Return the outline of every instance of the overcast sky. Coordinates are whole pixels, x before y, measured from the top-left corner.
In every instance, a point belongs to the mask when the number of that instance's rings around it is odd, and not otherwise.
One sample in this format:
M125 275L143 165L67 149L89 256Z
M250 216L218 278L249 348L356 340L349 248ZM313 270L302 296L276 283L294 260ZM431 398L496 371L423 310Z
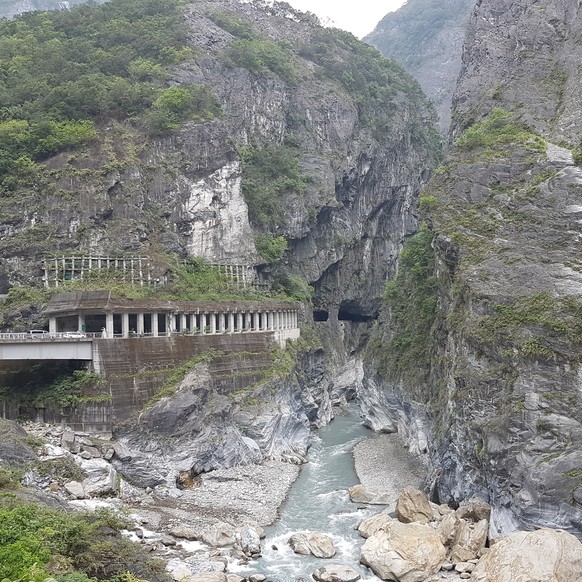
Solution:
M285 0L294 7L303 11L311 11L321 18L325 25L326 18L332 20L334 26L348 30L360 38L371 32L382 18L389 12L397 10L406 0Z

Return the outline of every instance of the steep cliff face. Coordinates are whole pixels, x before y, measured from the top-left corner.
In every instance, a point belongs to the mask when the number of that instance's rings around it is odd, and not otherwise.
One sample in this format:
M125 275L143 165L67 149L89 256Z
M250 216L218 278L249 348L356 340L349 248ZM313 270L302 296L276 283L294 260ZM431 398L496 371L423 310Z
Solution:
M466 32L468 16L474 4L474 0L409 0L398 10L388 14L380 21L374 31L364 38L365 42L377 47L384 55L400 62L419 82L427 95L435 105L439 116L441 129L444 133L448 133L451 117L452 97L461 66L462 47Z
M288 249L283 261L287 276L296 276L315 287L315 305L327 310L349 305L350 313L376 314L382 282L391 274L403 237L416 229L415 202L438 145L432 126L432 114L417 85L394 63L382 61L349 34L326 30L284 6L269 8L257 3L201 1L185 7L193 58L172 69L168 86L204 85L219 102L221 113L210 122L188 122L166 139L151 139L133 125L112 120L99 126L99 140L71 154L65 152L46 161L38 175L12 193L3 206L1 238L2 268L10 283L37 281L39 260L48 253L154 254L164 252L199 256L215 263L264 264L255 247L255 236L264 230L287 239ZM287 187L266 224L260 208L249 209L245 186L246 171L257 153L272 151L296 158L300 175L298 188ZM372 63L380 75L375 95L370 89L371 80L362 75Z
M557 0L543 4L524 2L478 2L472 15L460 81L456 91L453 133L456 144L420 198L427 226L404 256L399 282L411 292L408 306L396 289L386 293L385 326L380 328L373 351L376 373L369 374L364 399L371 425L389 430L399 429L409 436L412 447L427 451L434 465L432 488L440 499L459 501L475 493L485 496L494 506L492 534L504 533L516 528L560 527L582 537L582 398L580 358L582 300L580 266L580 212L582 208L582 173L579 148L580 80L576 72L580 58L580 3ZM400 347L424 329L429 338L413 363ZM412 288L419 268L425 275L425 286Z

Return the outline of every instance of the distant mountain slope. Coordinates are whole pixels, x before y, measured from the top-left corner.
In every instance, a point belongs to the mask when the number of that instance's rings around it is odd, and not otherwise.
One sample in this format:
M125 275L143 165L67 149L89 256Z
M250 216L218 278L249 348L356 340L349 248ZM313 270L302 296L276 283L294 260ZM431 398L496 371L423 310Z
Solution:
M88 0L0 0L0 18L12 18L16 15L26 12L46 10L57 10L66 9L79 4L85 3ZM104 3L107 0L93 0L98 4Z
M378 48L383 55L396 59L419 81L423 89L436 106L443 131L447 131L450 124L450 112L452 96L461 64L461 56L466 24L470 10L475 0L409 0L397 11L386 15L380 22L372 33L363 40Z

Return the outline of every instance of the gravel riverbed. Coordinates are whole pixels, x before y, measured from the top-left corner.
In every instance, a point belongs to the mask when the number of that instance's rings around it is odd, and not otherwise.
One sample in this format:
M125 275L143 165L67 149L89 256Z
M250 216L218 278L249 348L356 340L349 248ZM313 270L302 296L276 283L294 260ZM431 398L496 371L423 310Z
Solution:
M412 486L421 490L427 473L426 465L421 458L411 454L398 434L377 434L358 443L353 451L355 470L361 484L366 488L387 491L396 499L405 487Z

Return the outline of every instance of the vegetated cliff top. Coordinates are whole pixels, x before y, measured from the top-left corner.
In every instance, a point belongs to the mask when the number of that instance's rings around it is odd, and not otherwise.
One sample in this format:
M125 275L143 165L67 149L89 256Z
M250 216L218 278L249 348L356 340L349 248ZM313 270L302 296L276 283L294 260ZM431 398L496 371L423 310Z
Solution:
M384 56L397 60L417 79L428 96L434 103L439 114L442 131L446 133L450 125L452 96L460 69L462 49L469 13L475 0L408 0L401 8L394 12L389 13L379 22L374 31L365 37L364 41L378 48Z
M440 142L432 124L433 112L417 83L398 65L344 31L322 28L314 18L277 3L200 0L194 3L114 0L102 5L82 5L67 11L25 14L0 24L0 59L7 74L1 81L0 161L1 185L0 275L10 284L34 282L39 261L45 254L144 255L159 261L169 254L201 256L213 262L277 265L272 277L288 288L313 283L317 291L339 276L346 283L339 295L333 286L331 302L341 303L341 294L358 304L364 296L371 311L382 283L391 270L403 235L415 228L414 199L438 151ZM392 217L399 227L390 230ZM363 253L371 259L362 266Z

